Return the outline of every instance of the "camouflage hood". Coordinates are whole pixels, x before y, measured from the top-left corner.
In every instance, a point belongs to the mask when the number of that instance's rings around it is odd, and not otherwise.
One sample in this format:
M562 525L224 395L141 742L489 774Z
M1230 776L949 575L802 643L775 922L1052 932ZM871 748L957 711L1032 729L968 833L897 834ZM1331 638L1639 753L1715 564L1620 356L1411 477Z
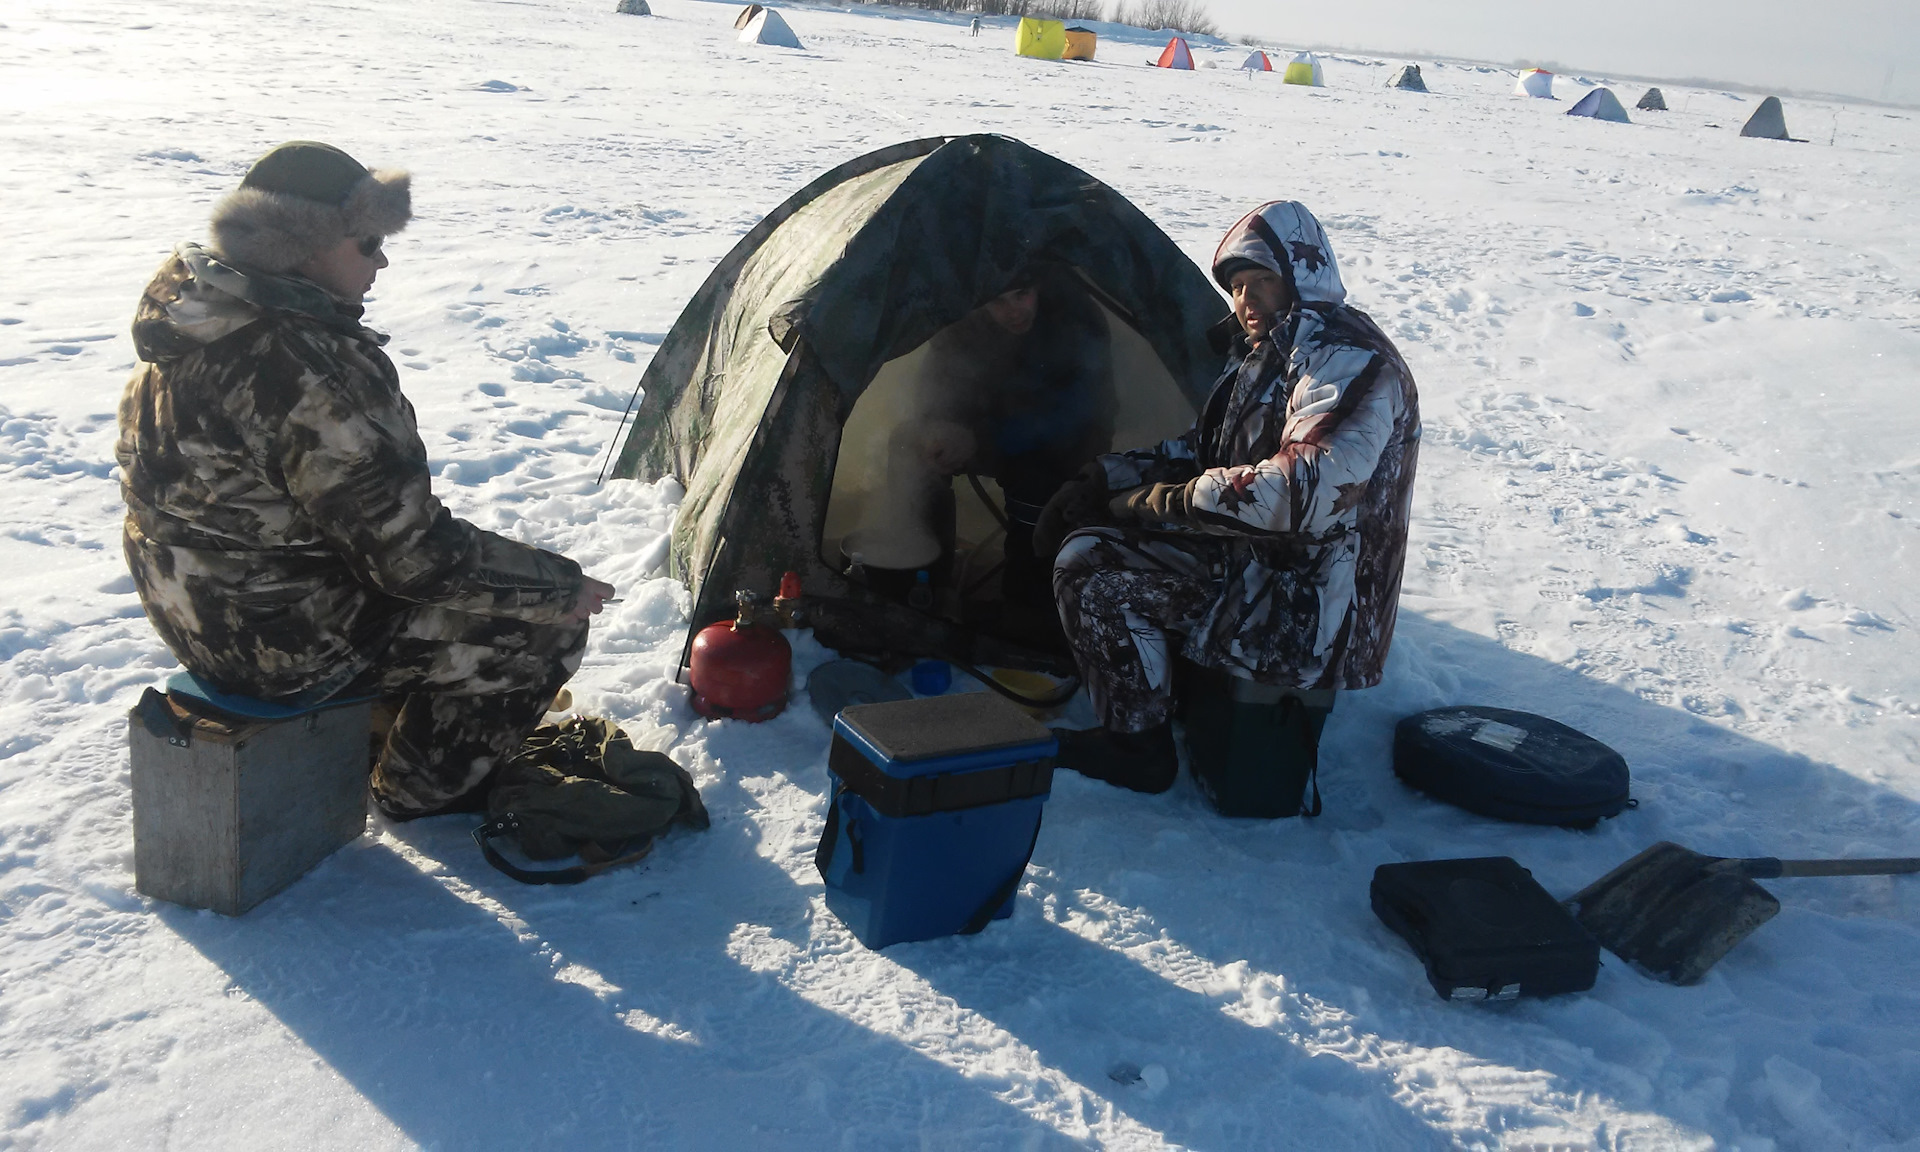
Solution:
M1320 223L1304 205L1290 201L1273 201L1255 209L1230 228L1217 250L1212 265L1213 275L1223 288L1229 288L1230 266L1247 260L1281 275L1301 303L1345 304L1346 294L1330 244Z
M219 259L213 251L195 242L181 243L148 288L138 305L132 331L136 354L146 363L163 363L191 353L217 341L272 312L300 314L352 335L371 335L360 325L361 305L342 302L311 281L299 277L264 274Z

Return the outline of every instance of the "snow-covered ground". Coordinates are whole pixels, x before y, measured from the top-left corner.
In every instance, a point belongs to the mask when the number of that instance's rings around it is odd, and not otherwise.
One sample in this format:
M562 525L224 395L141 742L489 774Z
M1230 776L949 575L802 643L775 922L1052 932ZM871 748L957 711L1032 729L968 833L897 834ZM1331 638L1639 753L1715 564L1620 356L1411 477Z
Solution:
M1158 38L1108 36L1091 66L1015 59L1010 28L883 11L790 10L804 52L736 45L730 5L657 0L652 20L612 15L613 0L13 1L0 8L0 222L0 1061L0 1148L893 1148L1920 1148L1920 880L1780 880L1783 912L1691 989L1662 986L1610 961L1590 994L1492 1007L1443 1004L1366 904L1371 869L1384 861L1510 853L1563 895L1662 837L1721 854L1910 854L1920 849L1920 404L1920 124L1905 110L1788 103L1799 145L1738 138L1754 98L1668 86L1669 111L1623 126L1563 117L1582 84L1563 77L1558 103L1511 98L1511 72L1426 63L1429 97L1381 89L1394 62L1332 57L1317 92L1231 71L1246 48L1197 44L1198 72L1144 69ZM824 909L810 854L822 820L827 731L803 703L763 727L701 722L671 680L687 597L653 572L673 510L671 486L590 483L640 369L707 270L764 211L828 166L894 140L968 131L1006 132L1079 165L1128 195L1199 261L1248 206L1299 197L1327 222L1354 298L1398 340L1419 378L1427 427L1401 629L1385 685L1344 700L1325 739L1326 816L1268 824L1217 819L1187 782L1157 799L1061 778L1014 918L976 937L866 951ZM173 663L144 621L119 556L112 413L133 361L126 327L144 279L266 146L304 136L415 171L417 211L371 301L419 412L443 497L477 523L575 554L627 595L596 629L577 695L692 767L717 818L707 834L674 836L643 866L560 891L518 887L479 860L461 818L384 825L242 920L158 905L134 894L124 712ZM1627 754L1642 806L1587 833L1494 824L1409 794L1388 771L1390 722L1409 711L1463 700L1526 707L1580 726ZM801 671L825 655L802 638Z

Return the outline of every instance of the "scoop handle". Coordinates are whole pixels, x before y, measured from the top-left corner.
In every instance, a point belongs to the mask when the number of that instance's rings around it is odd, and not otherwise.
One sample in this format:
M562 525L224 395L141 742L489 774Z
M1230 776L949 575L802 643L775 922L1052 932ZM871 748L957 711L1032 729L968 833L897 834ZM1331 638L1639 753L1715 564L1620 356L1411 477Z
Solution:
M1740 860L1741 870L1748 876L1756 879L1866 875L1884 875L1920 872L1920 857L1811 860L1784 860L1769 857Z

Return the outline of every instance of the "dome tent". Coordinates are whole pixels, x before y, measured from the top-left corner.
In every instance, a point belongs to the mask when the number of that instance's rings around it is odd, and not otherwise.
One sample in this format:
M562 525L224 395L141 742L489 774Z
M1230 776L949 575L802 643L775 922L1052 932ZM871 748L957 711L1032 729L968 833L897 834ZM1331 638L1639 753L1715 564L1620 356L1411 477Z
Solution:
M1286 67L1283 76L1283 83L1318 87L1322 86L1324 81L1322 65L1317 57L1311 52L1301 52L1293 57Z
M1424 93L1428 91L1424 83L1420 68L1417 64L1410 63L1403 66L1397 71L1389 82L1387 87Z
M1066 29L1062 21L1023 17L1016 28L1015 53L1020 56L1057 61L1063 57L1066 46Z
M616 14L628 14L646 16L652 15L651 10L646 0L620 0L615 10Z
M1784 122L1783 106L1777 97L1768 96L1761 103L1743 127L1740 134L1744 137L1749 137L1782 140L1795 140L1789 134Z
M811 594L844 594L834 527L837 505L880 467L874 453L843 446L862 422L885 417L932 335L1003 291L1021 270L1043 260L1074 270L1108 315L1118 402L1113 441L1124 447L1179 433L1191 422L1219 367L1206 332L1229 312L1213 282L1156 225L1117 192L1070 165L1006 137L981 135L908 141L847 162L808 184L749 231L719 263L670 329L640 380L643 399L611 473L624 478L675 477L685 489L671 534L670 568L692 590L692 629L729 615L735 588L771 593L784 571L797 571Z
M1631 123L1627 113L1610 89L1603 87L1596 87L1569 109L1567 115L1584 117L1620 123Z
M1255 49L1238 68L1248 71L1270 72L1274 70L1267 54L1262 50Z
M771 45L798 49L804 47L778 11L768 8L761 8L747 23L738 38L740 43Z
M1186 70L1193 70L1194 64L1190 49L1185 39L1175 36L1170 39L1156 62L1156 67Z
M1650 87L1636 105L1637 109L1645 111L1667 111L1668 109L1661 90L1657 87Z
M1539 68L1523 70L1518 76L1514 91L1514 95L1552 99L1553 73Z
M1065 48L1061 60L1095 60L1097 45L1097 34L1094 30L1078 26L1065 28Z

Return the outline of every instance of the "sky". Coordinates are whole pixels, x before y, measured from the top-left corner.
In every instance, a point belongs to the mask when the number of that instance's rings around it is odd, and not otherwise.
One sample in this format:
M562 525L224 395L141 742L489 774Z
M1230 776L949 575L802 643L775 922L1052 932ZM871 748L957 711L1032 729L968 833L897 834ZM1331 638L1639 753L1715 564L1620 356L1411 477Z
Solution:
M1573 4L1555 0L1472 0L1443 3L1418 0L1206 0L1212 14L1228 35L1253 34L1282 45L1311 44L1501 62L1554 62L1583 72L1611 72L1666 79L1714 79L1755 88L1828 93L1920 106L1920 0L1828 0L1815 8L1799 0L1610 0L1603 4Z

